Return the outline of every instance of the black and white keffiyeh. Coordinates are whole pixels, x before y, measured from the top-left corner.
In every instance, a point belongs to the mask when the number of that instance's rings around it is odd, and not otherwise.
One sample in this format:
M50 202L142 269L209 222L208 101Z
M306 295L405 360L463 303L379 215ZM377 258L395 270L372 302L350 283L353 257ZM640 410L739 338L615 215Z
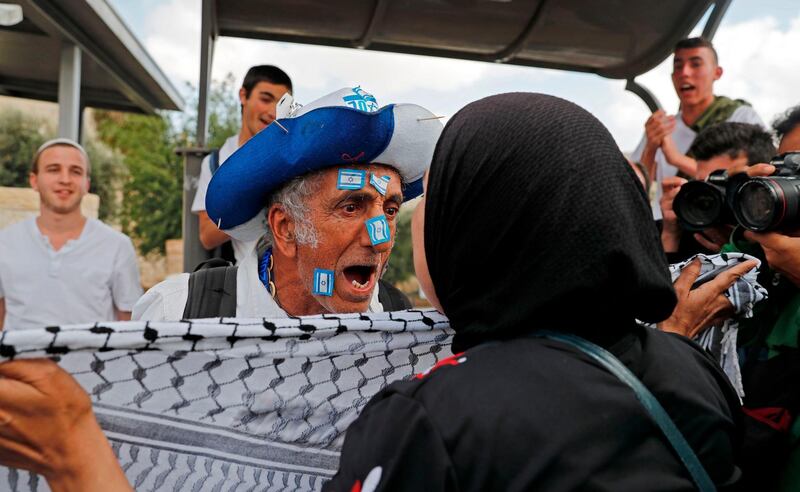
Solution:
M747 254L732 252L713 255L698 254L683 262L670 265L670 271L673 282L679 277L683 269L691 263L695 258L699 259L701 266L700 274L698 280L708 275L725 270L742 262L755 259L759 264L736 281L724 294L730 301L734 308L735 316L720 326L713 326L698 334L695 341L712 354L724 371L742 399L744 395L743 386L737 352L738 319L752 317L755 304L764 300L768 297L767 290L756 281L761 262L757 259Z
M95 412L132 486L137 490L197 491L316 490L336 471L345 430L373 395L393 381L409 378L451 355L452 333L446 318L434 310L411 310L399 312L298 317L282 319L214 319L179 322L116 322L46 328L41 330L5 331L0 334L0 359L42 357L57 357L61 366L72 374L91 396ZM0 467L0 490L48 490L44 479L24 471Z

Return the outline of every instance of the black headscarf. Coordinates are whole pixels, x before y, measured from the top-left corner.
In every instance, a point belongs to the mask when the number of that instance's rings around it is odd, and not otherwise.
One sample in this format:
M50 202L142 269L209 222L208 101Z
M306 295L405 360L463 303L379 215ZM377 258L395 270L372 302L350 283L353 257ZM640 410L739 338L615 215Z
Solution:
M437 145L429 175L425 215L425 248L429 269L438 298L457 333L453 348L458 351L486 340L511 337L544 327L577 333L595 340L627 332L634 318L657 322L669 316L676 302L665 258L644 191L606 128L591 114L571 102L542 94L512 93L488 97L466 106L449 121Z

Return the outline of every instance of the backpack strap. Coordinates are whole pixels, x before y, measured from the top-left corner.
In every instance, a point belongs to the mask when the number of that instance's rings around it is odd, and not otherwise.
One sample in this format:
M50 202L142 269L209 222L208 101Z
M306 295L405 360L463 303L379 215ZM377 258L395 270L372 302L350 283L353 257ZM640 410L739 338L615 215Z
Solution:
M219 157L219 149L213 149L209 155L209 167L212 177L220 166Z
M698 458L685 438L656 398L632 372L618 359L612 354L603 348L576 335L545 330L540 330L533 333L535 337L546 338L566 343L580 350L599 363L621 381L632 389L638 399L670 444L689 473L698 490L702 492L716 492L716 487Z
M383 307L384 311L397 311L409 309L413 307L411 302L405 294L390 283L381 279L378 283L378 300Z
M192 319L222 317L234 317L236 313L236 287L237 267L225 262L228 266L204 266L217 264L223 260L214 259L201 263L198 267L189 277L187 300L182 319Z

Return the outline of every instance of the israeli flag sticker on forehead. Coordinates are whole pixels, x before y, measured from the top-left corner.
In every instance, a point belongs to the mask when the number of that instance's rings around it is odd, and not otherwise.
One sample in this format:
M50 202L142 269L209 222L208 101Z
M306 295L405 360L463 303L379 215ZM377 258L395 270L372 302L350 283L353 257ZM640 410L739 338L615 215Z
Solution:
M344 190L358 190L363 188L366 178L366 171L362 170L346 169L339 169L338 174L337 189Z
M390 230L388 222L384 214L365 221L370 240L373 246L385 243L390 241Z
M374 173L370 173L370 183L380 194L385 196L387 192L388 185L391 179L391 176L385 176L377 177Z
M313 290L313 295L328 296L333 296L334 276L334 272L330 270L320 269L315 269L314 273Z

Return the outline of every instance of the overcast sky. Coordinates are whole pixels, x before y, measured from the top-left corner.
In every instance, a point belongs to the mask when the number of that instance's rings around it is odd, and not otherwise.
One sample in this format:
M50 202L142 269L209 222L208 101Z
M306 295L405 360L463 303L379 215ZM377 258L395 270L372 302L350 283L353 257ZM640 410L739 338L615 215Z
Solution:
M231 38L220 38L216 46L212 78L220 79L230 72L240 81L248 67L257 64L275 64L287 71L294 81L296 100L306 102L345 86L361 85L376 96L382 105L394 102L411 102L423 105L436 114L449 116L471 101L493 94L512 91L533 91L551 94L573 101L589 110L607 125L623 150L629 151L636 147L649 111L638 97L624 90L624 83L592 75L478 62ZM787 108L800 102L800 0L734 0L714 40L725 73L715 86L716 93L749 100L767 123ZM196 86L199 75L200 0L109 0L176 87L183 90L186 81ZM669 112L676 111L678 102L670 81L671 64L668 60L636 80L652 90Z

